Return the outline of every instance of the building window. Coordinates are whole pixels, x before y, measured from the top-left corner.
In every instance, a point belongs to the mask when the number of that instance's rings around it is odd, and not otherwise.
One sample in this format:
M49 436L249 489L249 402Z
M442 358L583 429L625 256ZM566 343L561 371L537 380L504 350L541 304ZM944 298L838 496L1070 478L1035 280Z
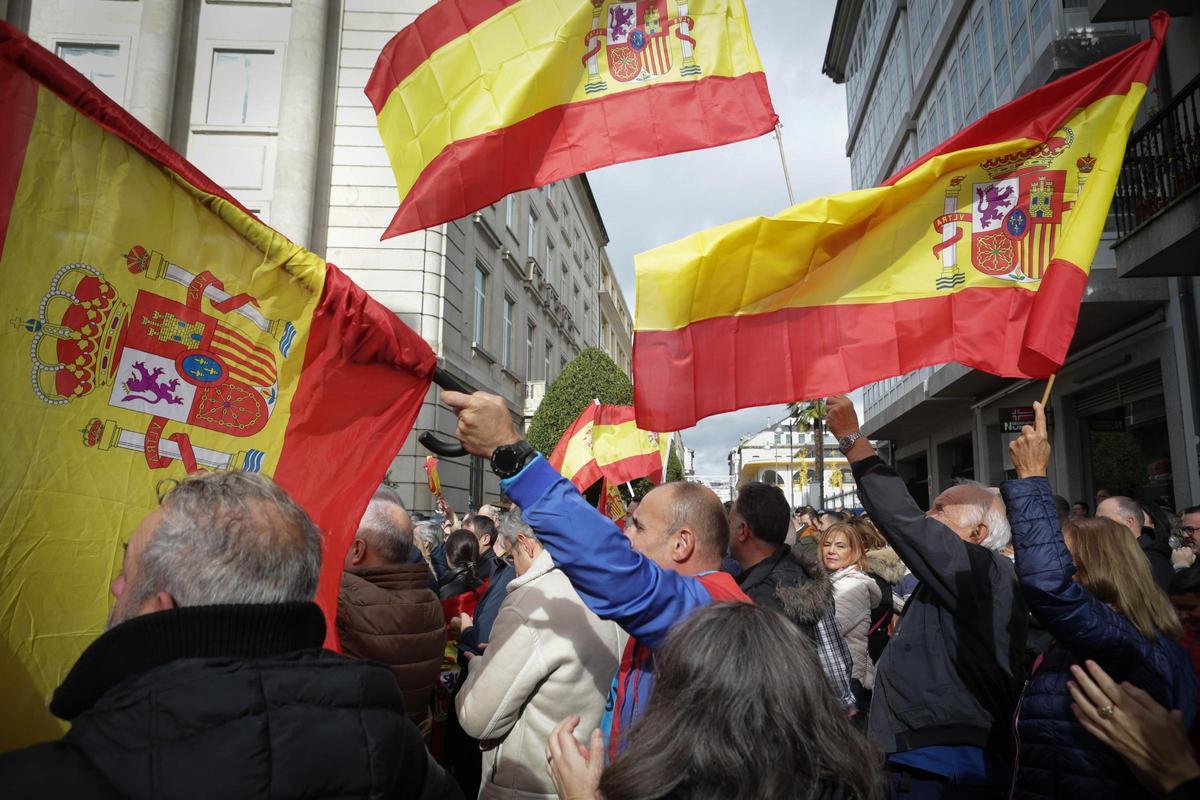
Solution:
M515 302L506 296L504 301L503 324L503 336L501 352L501 365L506 369L511 368L511 344L513 323L515 314Z
M527 321L526 354L526 368L527 380L532 381L533 377L535 348L536 326L533 321Z
M550 376L553 352L553 346L550 340L548 338L545 343L544 372L544 379L547 383L551 380Z
M206 122L213 125L246 125L272 127L277 126L282 74L282 61L278 53L268 50L241 50L213 49Z
M487 273L477 261L475 268L474 299L473 341L477 344L484 342Z
M513 195L510 194L505 197L505 221L507 229L511 232L513 229L515 212Z
M117 103L123 103L126 72L126 58L122 56L120 46L116 44L92 43L59 43L56 47L56 55L84 76Z
M580 288L578 283L573 283L573 297L571 306L572 314L577 316L580 314L581 302Z
M546 243L545 254L546 271L545 272L547 282L552 286L556 286L554 267L554 263L555 247L548 234Z
M536 256L536 234L538 218L536 213L531 208L528 217L528 231L527 246L528 256L532 258Z

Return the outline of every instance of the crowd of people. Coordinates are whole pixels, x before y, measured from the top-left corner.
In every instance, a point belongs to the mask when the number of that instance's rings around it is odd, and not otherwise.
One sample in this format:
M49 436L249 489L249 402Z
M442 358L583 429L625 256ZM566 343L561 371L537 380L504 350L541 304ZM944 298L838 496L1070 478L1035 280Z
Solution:
M499 397L445 393L467 452L490 460L511 507L487 506L462 519L414 520L395 493L383 487L372 497L346 554L336 618L341 655L322 649L326 621L313 600L322 557L322 537L304 511L266 477L211 472L184 481L131 533L106 631L88 647L54 694L49 710L72 725L64 738L0 756L0 797L375 797L603 800L809 798L1200 797L1200 764L1196 762L1200 608L1200 567L1195 557L1200 507L1172 512L1104 492L1091 508L1054 496L1046 476L1050 453L1043 411L1010 447L1016 477L997 488L962 482L939 494L925 512L861 433L849 399L829 398L827 415L855 476L863 512L791 508L778 486L749 482L726 504L699 483L665 483L629 505L622 529L594 507L521 438Z

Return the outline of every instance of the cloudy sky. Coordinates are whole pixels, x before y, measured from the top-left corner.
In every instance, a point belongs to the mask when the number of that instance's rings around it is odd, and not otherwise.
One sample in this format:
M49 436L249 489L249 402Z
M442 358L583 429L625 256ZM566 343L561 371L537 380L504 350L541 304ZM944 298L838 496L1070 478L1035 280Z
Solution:
M631 309L635 308L633 255L706 228L748 216L775 214L789 205L775 137L768 136L706 150L614 166L588 174L610 237L609 254ZM754 35L764 67L776 111L781 119L787 160L797 201L851 189L849 162L845 155L846 117L844 88L820 73L835 3L788 0L746 0ZM708 418L684 433L685 445L696 450L696 473L727 475L726 456L742 434L758 430L783 416L786 406L776 405L742 410ZM647 199L654 205L647 214Z

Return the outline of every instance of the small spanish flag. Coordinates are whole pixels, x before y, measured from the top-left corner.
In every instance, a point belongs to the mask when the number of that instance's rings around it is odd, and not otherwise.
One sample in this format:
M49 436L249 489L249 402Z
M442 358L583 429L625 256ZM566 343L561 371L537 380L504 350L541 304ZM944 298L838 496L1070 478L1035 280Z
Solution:
M1120 173L1130 129L1159 56L1169 19L1160 12L1152 18L1153 37L993 110L877 187L800 203L771 218L751 218L704 231L636 257L637 307L633 365L637 424L655 430L680 430L707 416L739 408L831 395L926 366L953 361L1004 377L1044 378L1057 371L1067 355L1092 261Z
M563 435L549 459L550 464L582 492L603 478L612 486L645 477L656 483L661 483L670 445L669 435L639 429L634 419L634 409L629 406L609 406L593 402L588 404Z
M615 163L716 146L768 133L777 122L742 0L592 0L583 3L554 0L440 0L399 33L384 47L366 87L396 178L401 204L383 238L432 226L467 215L514 192L543 185Z

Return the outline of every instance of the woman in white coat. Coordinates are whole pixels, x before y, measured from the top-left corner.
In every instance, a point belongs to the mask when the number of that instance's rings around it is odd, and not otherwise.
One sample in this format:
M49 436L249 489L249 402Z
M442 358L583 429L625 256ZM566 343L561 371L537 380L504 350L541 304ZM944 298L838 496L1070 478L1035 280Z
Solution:
M852 683L858 702L859 711L865 714L869 709L874 676L874 665L870 657L868 643L872 609L880 603L882 596L879 586L866 572L866 544L859 529L848 523L835 523L822 533L820 545L822 564L830 574L835 604L835 617L844 635L852 657Z
M460 726L471 736L480 740L483 756L480 798L510 798L514 800L548 800L557 796L545 759L545 744L558 721L575 713L582 717L581 730L591 730L599 724L624 642L624 635L615 623L601 620L589 610L516 511L504 517L498 531L512 557L517 577L512 578L483 655L470 659L467 678L455 701Z

